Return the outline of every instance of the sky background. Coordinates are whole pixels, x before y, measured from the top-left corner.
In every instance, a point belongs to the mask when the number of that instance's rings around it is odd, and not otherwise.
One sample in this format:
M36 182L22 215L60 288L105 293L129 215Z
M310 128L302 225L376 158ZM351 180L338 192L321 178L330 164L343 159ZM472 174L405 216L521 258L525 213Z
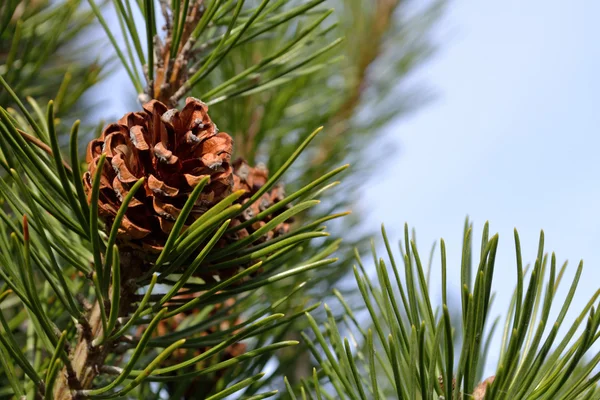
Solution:
M437 92L437 99L417 113L396 122L387 128L386 139L395 143L399 150L384 172L367 185L365 203L376 208L370 213L369 226L376 227L381 221L399 239L404 222L415 228L421 252L427 254L433 242L443 236L448 250L448 260L454 267L448 280L458 286L463 223L467 214L474 223L475 239L479 242L484 222L490 221L490 232L499 232L500 240L494 286L498 296L494 314L505 313L516 281L513 228L517 228L521 238L524 262L535 261L539 231L544 228L546 249L556 252L558 262L571 261L565 277L572 278L579 260L584 259L584 270L573 307L580 309L600 286L600 129L600 74L600 25L597 20L600 10L600 2L579 0L570 2L533 0L517 1L452 1L439 30L440 51L418 74L417 79L425 82ZM565 296L570 280L564 279L560 296ZM491 356L489 361L495 365L497 359ZM557 301L554 308L561 306L563 301ZM440 281L433 279L432 288Z
M490 221L490 231L501 236L493 286L498 295L492 315L505 314L516 280L513 228L519 229L525 263L535 261L540 228L545 230L546 250L556 252L559 265L567 258L570 262L559 297L565 295L579 260L585 260L585 268L572 309L580 309L600 286L600 162L598 158L600 117L598 109L600 92L600 25L596 22L600 11L600 2L592 0L558 1L553 0L471 1L453 0L437 30L440 50L427 65L416 74L415 79L424 82L436 92L436 100L419 111L388 126L379 147L393 143L398 150L366 185L361 208L371 210L365 223L370 230L376 230L383 221L391 238L400 239L404 221L416 229L421 253L428 254L433 242L443 237L447 245L449 265L449 286L458 290L461 242L465 217L469 216L474 224L474 239L477 247L485 221ZM110 77L99 91L99 97L111 98L112 110L103 109L103 114L121 115L129 104L124 97L115 98L109 87L122 86L128 79L122 71ZM432 292L439 292L439 274L432 273ZM497 360L492 350L488 368L493 368ZM562 305L562 300L555 303L555 309Z

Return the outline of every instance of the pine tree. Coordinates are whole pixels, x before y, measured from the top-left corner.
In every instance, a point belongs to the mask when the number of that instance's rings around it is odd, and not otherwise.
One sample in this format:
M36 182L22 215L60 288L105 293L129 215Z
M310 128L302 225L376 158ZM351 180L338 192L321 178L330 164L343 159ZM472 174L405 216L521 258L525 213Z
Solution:
M443 1L431 1L419 7L394 0L147 0L81 1L7 0L0 5L0 380L0 399L261 399L265 398L314 399L508 399L600 399L598 356L592 349L599 336L598 291L581 311L569 310L583 264L579 265L565 301L553 299L567 265L557 268L557 258L544 252L543 233L534 264L524 267L518 235L515 230L518 283L504 324L502 349L490 349L490 338L500 324L489 315L498 238L485 224L479 257L473 255L472 226L465 224L459 288L447 287L445 245L441 240L442 303L436 306L429 280L434 260L425 265L406 227L398 263L383 228L386 261L372 248L374 280L362 260L367 254L368 238L359 234L346 243L340 241L349 230L360 230L361 212L349 216L364 177L347 172L373 161L364 151L383 125L427 100L406 89L400 99L395 89L435 50L428 34L443 11ZM136 95L131 108L106 123L96 120L100 106L85 94L117 68L123 68ZM490 352L500 353L500 363L493 374L486 374L486 357ZM451 313L447 303L449 290L460 294L461 308ZM568 313L578 317L566 333L558 332ZM556 322L548 327L551 306L561 305ZM353 275L357 290L338 289ZM128 88L111 88L112 96L128 96Z

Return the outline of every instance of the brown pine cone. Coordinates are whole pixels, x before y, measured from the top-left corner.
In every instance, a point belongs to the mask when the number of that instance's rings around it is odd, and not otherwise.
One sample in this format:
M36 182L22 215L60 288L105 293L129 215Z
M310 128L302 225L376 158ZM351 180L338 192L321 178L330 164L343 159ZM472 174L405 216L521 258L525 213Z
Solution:
M246 204L252 196L264 186L268 179L268 169L260 163L255 167L250 167L244 159L237 159L233 164L234 182L233 187L234 191L244 190L245 193L236 200L236 204ZM231 220L229 228L234 228L247 221L285 198L284 190L282 185L277 185L264 194L240 214ZM217 247L224 248L251 235L281 213L290 208L289 204L281 209L243 228L235 229L224 235L218 243ZM294 218L289 218L254 240L248 247L254 246L269 240L279 237L288 233ZM219 270L217 274L221 280L232 277L242 269L250 266L256 262L250 262L246 264ZM208 281L214 281L214 271L206 273L203 269L198 269L194 275ZM253 276L262 273L262 268L249 277L238 281L233 285L240 285ZM217 263L228 259L217 259Z
M233 144L231 137L226 133L220 133L208 114L206 104L189 96L182 111L169 108L155 99L143 105L143 111L127 114L117 122L106 126L100 138L90 142L87 149L86 159L89 165L83 181L89 198L98 161L103 153L107 156L102 173L100 187L99 212L109 228L124 198L132 186L139 178L145 177L144 187L139 190L130 204L118 232L118 245L147 250L156 253L162 249L174 222L193 189L203 178L210 176L210 183L204 188L185 225L191 224L208 209L231 193L233 185L233 170L230 161Z
M268 169L262 164L258 164L255 168L249 166L245 160L241 159L237 159L233 164L234 172L234 180L233 191L244 190L245 194L239 198L237 202L244 205L268 180ZM251 219L261 212L265 210L285 198L285 193L282 185L277 185L272 189L263 195L240 215L231 222L230 227L235 227ZM226 241L231 242L245 238L262 227L272 219L289 208L289 205L271 215L244 228L238 230L226 236ZM281 236L289 232L293 219L290 218L282 223L278 224L275 228L259 238L253 243L256 244Z
M198 314L200 309L192 309L175 315L168 319L161 320L158 324L156 329L155 336L160 337L175 331L187 318ZM200 347L202 348L190 349L180 348L169 357L167 364L172 365L181 362L186 359L182 356L188 353L192 354L190 358L198 355L208 350L211 347ZM191 337L201 337L221 331L227 330L234 326L243 323L239 317L233 321L229 320L223 320L217 325L209 327L204 331L199 333ZM237 342L224 349L222 353L222 358L227 359L242 355L245 351L246 347L245 343ZM229 298L223 303L215 304L209 315L209 319L212 317L224 307L232 307L236 302L235 298ZM174 303L167 303L166 306L179 306L178 300L190 300L195 298L195 294L184 294L178 295L173 298ZM142 333L141 329L138 333Z
M185 383L187 387L182 395L184 399L189 399L204 398L214 387L218 380L229 370L227 368L216 371L213 375L201 376L194 378L190 381ZM245 353L247 349L246 343L238 342L232 344L220 352L210 359L195 365L194 369L202 369L223 361L239 356ZM199 310L194 309L176 315L171 318L160 321L155 332L155 336L159 337L173 332L188 318L198 314ZM170 366L178 364L197 356L209 350L209 346L205 346L197 348L182 348L178 349L165 360L163 366ZM241 319L237 318L234 320L223 320L218 325L212 326L201 332L191 337L201 337L221 331L227 330L234 326L242 323ZM235 304L235 298L229 298L224 303L216 304L209 314L209 318L214 316L218 311L224 307L230 307ZM175 385L167 384L167 390L172 393L177 392L182 382ZM195 295L185 294L174 297L174 300L180 300L191 299ZM141 335L141 328L137 333ZM203 396L198 397L201 393Z

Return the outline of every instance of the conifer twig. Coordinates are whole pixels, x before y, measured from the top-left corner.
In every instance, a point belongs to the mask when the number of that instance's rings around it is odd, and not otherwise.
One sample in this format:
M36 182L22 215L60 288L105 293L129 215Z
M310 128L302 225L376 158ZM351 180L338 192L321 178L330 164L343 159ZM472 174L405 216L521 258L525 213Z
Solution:
M39 139L25 132L20 129L17 129L20 135L27 141L33 144L40 149L53 158L53 152L51 148ZM71 173L73 172L71 166L63 159L62 163L65 168Z

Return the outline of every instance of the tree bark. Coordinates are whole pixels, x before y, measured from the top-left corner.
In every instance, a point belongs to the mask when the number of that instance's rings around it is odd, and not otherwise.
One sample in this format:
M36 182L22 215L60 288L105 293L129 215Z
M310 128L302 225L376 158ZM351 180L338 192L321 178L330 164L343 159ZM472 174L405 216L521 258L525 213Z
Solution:
M93 346L91 341L101 336L103 332L100 308L100 303L96 301L88 317L89 327L80 327L78 343L69 358L70 358L73 370L69 372L65 366L62 370L55 385L53 393L55 400L72 400L78 397L74 394L78 390L87 389L91 388L92 382L96 376L99 368L104 363L110 343L107 343L101 346Z
M94 346L93 341L103 335L103 330L100 303L96 300L87 317L87 326L79 325L78 338L77 344L69 356L72 369L65 367L60 371L53 390L54 400L74 400L78 398L76 391L91 389L93 385L93 380L99 373L100 368L104 365L106 357L110 354L114 347L115 342L106 340L102 346ZM129 315L131 308L131 296L138 290L134 278L140 276L143 269L143 260L129 252L121 252L121 281L119 317ZM105 300L105 310L108 316L110 305ZM112 286L109 291L109 299L112 292Z

